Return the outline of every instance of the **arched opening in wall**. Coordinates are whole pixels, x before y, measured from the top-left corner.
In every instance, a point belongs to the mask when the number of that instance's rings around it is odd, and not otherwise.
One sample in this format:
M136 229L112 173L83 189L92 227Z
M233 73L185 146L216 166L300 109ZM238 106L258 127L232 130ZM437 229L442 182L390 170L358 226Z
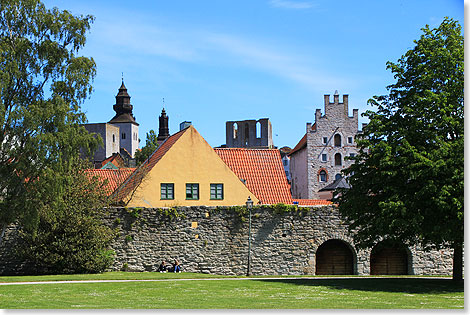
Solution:
M341 147L341 136L340 134L336 134L334 137L334 146L337 147Z
M321 170L319 173L319 181L322 182L327 182L328 178L327 177L327 172L325 170Z
M238 123L234 123L233 126L233 139L237 139L238 135Z
M407 249L403 244L401 244L384 241L384 242L379 243L372 249L370 259L370 275L405 275L409 274L408 269L408 263L409 257Z
M342 158L340 153L336 153L334 157L335 161L335 166L341 166L342 164Z
M342 176L339 172L338 174L335 175L335 180L337 180L343 177Z
M261 138L261 123L258 121L256 124L256 138Z
M245 124L245 129L244 140L245 146L248 146L249 138L249 125L247 124Z
M344 242L340 240L334 239L325 242L318 248L315 256L316 262L316 266L315 275L350 275L354 274L354 254L351 248Z

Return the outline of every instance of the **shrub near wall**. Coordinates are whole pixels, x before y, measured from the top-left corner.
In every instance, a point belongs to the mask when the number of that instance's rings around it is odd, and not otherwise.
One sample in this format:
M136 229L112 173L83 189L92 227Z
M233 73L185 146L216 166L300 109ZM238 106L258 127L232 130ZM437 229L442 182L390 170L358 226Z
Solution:
M184 271L229 275L245 275L247 270L248 250L248 216L245 207L209 207L199 206L158 209L152 208L109 208L106 222L118 231L118 236L111 246L117 254L110 270L155 271L162 260L173 262L176 258L182 265ZM346 225L342 222L335 207L286 207L278 206L270 207L262 206L252 210L252 234L251 273L255 275L290 275L315 274L315 254L318 247L328 240L340 240L348 246L353 254L354 265L353 272L360 275L370 274L370 250L356 251ZM431 251L423 251L417 248L410 248L409 274L441 274L450 275L452 271L452 254L451 250Z

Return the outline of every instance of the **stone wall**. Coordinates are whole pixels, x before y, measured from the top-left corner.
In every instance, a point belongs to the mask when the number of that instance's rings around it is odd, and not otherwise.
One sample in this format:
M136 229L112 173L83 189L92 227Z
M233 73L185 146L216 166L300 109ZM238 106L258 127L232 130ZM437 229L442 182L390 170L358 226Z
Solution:
M112 246L116 253L116 258L110 270L122 270L124 266L131 271L155 271L162 260L169 262L178 259L186 272L194 272L227 275L243 275L247 273L248 250L248 216L242 218L234 208L201 207L181 207L176 210L180 216L176 217L171 209L136 208L106 208L106 223L119 233ZM340 220L336 207L299 207L297 211L277 214L271 209L254 209L252 213L252 232L251 271L253 275L290 275L315 274L316 254L318 248L328 240L340 240L350 249L354 258L353 269L355 274L366 275L370 273L370 250L356 250L346 225ZM452 250L424 251L418 247L408 248L408 273L419 275L452 275ZM33 267L15 259L14 254L18 232L15 226L9 226L0 247L0 275L23 274L35 273Z
M185 271L229 275L242 275L247 273L248 249L248 218L242 219L233 209L206 207L182 207L177 210L185 216L175 218L161 213L159 209L144 208L135 210L122 208L109 209L108 223L119 230L119 235L112 246L116 253L116 259L111 270L121 270L126 264L129 270L142 271L155 271L162 260L173 262L176 258L180 261ZM328 240L336 239L345 242L354 254L354 273L360 275L369 274L370 266L369 259L371 250L356 250L346 225L340 220L335 207L301 207L297 212L274 214L272 209L255 209L252 213L251 273L255 275L292 275L315 274L315 255L318 247ZM452 250L426 251L414 247L409 249L409 274L425 275L452 275Z
M351 160L344 159L352 154L357 154L356 144L354 138L358 132L358 110L353 108L353 116L348 116L348 95L343 95L343 103L339 102L339 94L333 95L334 103L330 102L330 95L324 95L324 106L325 110L324 115L321 115L321 110L317 109L315 113L315 128L311 130L311 124L308 123L306 128L307 138L308 194L301 198L310 199L316 199L320 198L318 191L335 180L335 176L352 164ZM327 171L327 178L326 182L321 182L319 174L321 170ZM341 165L335 165L335 154L339 154L341 158ZM341 146L336 146L334 136L339 135L341 139ZM326 161L322 161L322 154L326 154ZM352 143L347 142L349 137L352 137ZM324 143L323 138L327 138L327 143Z

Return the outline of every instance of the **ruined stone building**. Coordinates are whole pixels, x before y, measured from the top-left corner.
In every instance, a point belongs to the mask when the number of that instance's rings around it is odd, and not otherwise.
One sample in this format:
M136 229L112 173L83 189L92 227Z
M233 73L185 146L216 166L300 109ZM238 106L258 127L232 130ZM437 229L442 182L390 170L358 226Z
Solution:
M226 143L225 147L230 148L259 148L270 149L274 148L272 137L272 125L268 118L264 118L257 120L229 121L226 122Z
M320 190L336 180L341 178L341 171L351 165L352 161L346 159L346 157L355 156L357 152L355 137L359 132L358 127L358 109L353 109L353 115L349 117L348 99L348 95L343 95L343 102L339 103L339 96L336 91L333 97L333 102L330 102L330 95L324 95L324 114L321 113L321 109L317 109L315 113L315 123L306 123L306 133L289 154L290 158L291 186L293 198L308 199L317 199L321 198Z

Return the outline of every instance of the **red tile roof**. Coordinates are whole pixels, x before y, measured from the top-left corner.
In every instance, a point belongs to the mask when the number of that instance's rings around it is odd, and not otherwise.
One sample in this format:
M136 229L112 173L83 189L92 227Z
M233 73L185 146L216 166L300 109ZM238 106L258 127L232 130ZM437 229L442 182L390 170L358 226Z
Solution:
M332 202L328 200L312 199L293 199L294 202L296 202L301 206L305 206L322 205L331 205L332 203Z
M109 162L110 162L114 165L119 168L121 168L124 163L124 162L120 154L119 153L115 153L106 159L102 161L101 166L102 167L103 167Z
M86 170L87 174L91 177L95 176L99 181L103 183L107 180L107 182L104 187L105 192L108 196L112 194L135 170L135 168L123 168L119 169L92 169Z
M296 152L299 151L307 146L307 132L301 139L298 143L288 154L290 156ZM311 128L311 130L316 130L316 122Z
M188 128L182 130L165 139L160 145L145 162L141 164L139 168L138 168L129 176L125 182L121 184L119 188L114 192L113 197L115 201L120 201L131 193L141 183L143 179L150 171L155 165L166 153Z
M290 191L290 186L287 181L279 150L275 149L256 149L234 148L214 148L215 151L236 175L241 179L245 180L247 188L264 204L274 204L279 203L292 204L292 199Z

